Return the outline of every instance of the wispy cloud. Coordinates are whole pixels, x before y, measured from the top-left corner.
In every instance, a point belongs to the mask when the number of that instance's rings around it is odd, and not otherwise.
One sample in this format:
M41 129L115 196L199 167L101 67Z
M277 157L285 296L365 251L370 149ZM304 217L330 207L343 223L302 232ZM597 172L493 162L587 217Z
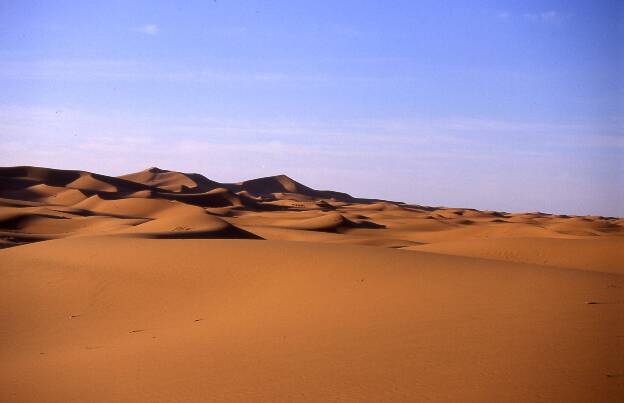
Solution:
M127 144L132 141L146 145L158 143L162 145L183 141L187 144L206 144L230 151L238 149L257 152L270 143L269 150L287 148L291 151L298 149L317 154L342 154L351 149L348 145L358 143L356 153L369 153L373 155L383 152L405 154L405 149L418 148L419 152L440 150L460 155L465 153L464 147L488 148L497 144L511 154L524 150L548 147L553 152L570 147L624 149L624 137L619 134L617 122L599 127L563 122L559 123L520 121L507 121L461 117L432 119L371 119L337 120L323 122L298 119L259 119L247 120L188 115L176 117L142 116L119 111L94 113L61 106L53 107L0 106L0 144L19 137L24 143L41 144L46 142L80 144L94 148L96 143L104 150L120 142Z
M571 15L566 14L553 10L546 11L531 13L526 13L522 15L528 20L536 22L549 23L555 23L557 24L562 22Z
M323 121L299 119L249 119L197 116L142 115L123 111L82 111L60 105L52 107L0 106L0 165L33 165L90 170L117 175L157 165L170 169L201 172L216 180L232 181L282 173L286 173L314 187L339 189L361 196L371 196L429 204L468 205L483 208L499 206L512 210L537 209L557 211L602 212L609 215L624 214L614 191L621 179L618 166L624 139L618 130L620 121L613 121L610 128L571 123L506 121L463 117L436 119L431 118L361 119ZM518 193L516 205L505 192L528 180L542 192L536 200L528 200ZM384 164L370 164L380 160L388 162ZM577 200L576 205L569 204L568 200ZM561 186L571 191L561 193ZM406 193L406 186L415 189Z
M349 75L301 74L293 74L280 71L237 71L190 69L175 63L163 63L156 66L152 64L133 60L75 59L48 59L31 61L15 60L0 60L0 79L19 80L45 80L90 81L94 80L109 81L147 81L204 83L227 82L290 83L305 83L315 85L332 82L371 82L375 77Z
M500 21L511 21L512 19L523 18L528 21L537 23L552 24L556 24L558 25L562 23L571 16L571 14L567 14L554 10L550 10L538 12L530 12L522 14L515 14L507 10L501 10L494 13L493 16Z
M346 37L355 38L362 37L365 33L364 31L353 26L344 24L333 24L329 27L335 34Z
M512 14L508 11L504 10L496 13L496 17L499 19L503 20L507 20L511 18Z
M160 30L157 24L146 24L133 29L137 32L142 33L148 35L154 35L158 34Z
M227 37L239 37L245 35L249 32L248 28L244 26L226 26L228 27L212 28L209 31L209 32L216 35Z

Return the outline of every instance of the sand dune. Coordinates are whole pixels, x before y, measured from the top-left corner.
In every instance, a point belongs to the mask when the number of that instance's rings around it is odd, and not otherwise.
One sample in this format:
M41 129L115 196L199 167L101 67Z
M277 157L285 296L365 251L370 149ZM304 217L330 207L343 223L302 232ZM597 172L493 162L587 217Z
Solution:
M120 192L144 189L147 187L138 183L116 178L83 171L71 170L64 170L35 167L10 167L6 168L0 168L0 178L2 178L2 190L18 189L26 186L30 184L34 185L41 184L52 186L94 191L113 192Z
M332 191L321 191L310 188L284 175L279 175L248 180L236 183L221 183L213 181L199 174L194 173L190 174L171 171L153 167L140 172L121 176L119 178L141 184L175 192L196 192L203 193L218 188L224 188L238 194L243 194L251 198L302 200L329 199L352 202L366 199L357 199L345 193Z
M125 230L124 233L139 235L151 238L218 238L261 239L261 237L240 229L230 224L219 217L202 212L189 213L172 215L166 215L161 218L157 218L134 226Z
M52 195L51 195L44 200L45 204L58 205L63 205L67 206L76 204L84 200L89 197L85 193L80 190L76 189L67 189Z
M360 199L341 192L315 190L283 175L225 184L198 175L153 168L116 178L88 172L29 167L0 168L0 321L0 401L111 402L222 402L416 401L619 402L624 394L624 269L624 219L612 217L520 213L412 205L375 199Z
M274 226L304 230L327 231L332 232L347 224L347 220L340 214L335 212L324 214L315 217L309 218L289 220L278 220L273 223Z
M539 265L560 267L616 273L624 275L624 244L621 239L578 239L542 238L499 238L497 239L467 239L456 241L441 242L418 246L409 247L414 250L454 255L478 257L516 262L530 263Z
M160 169L156 167L152 167L140 172L121 176L120 178L139 183L175 192L189 191L206 192L218 187L218 183L210 180L201 175L193 173L183 173L165 170Z
M376 248L280 241L150 240L103 237L59 240L7 249L0 254L4 282L0 283L0 316L5 324L0 367L5 401L186 401L431 401L616 402L623 393L621 335L623 331L621 295L623 276Z
M202 208L171 200L132 198L107 200L95 195L75 205L73 207L90 211L95 213L140 218L155 218L165 215L179 215L194 212L203 212Z
M436 208L370 199L359 199L340 192L314 190L284 175L273 176L233 183L218 183L198 174L183 173L154 168L116 178L87 172L30 167L0 168L1 204L7 207L47 206L58 212L62 208L70 208L62 221L55 217L39 216L32 211L22 210L15 222L6 219L0 223L4 246L11 245L10 237L40 235L71 236L119 232L140 234L146 228L166 223L165 228L156 232L170 231L172 237L181 236L180 231L173 231L166 228L196 228L211 215L221 217L229 229L221 234L229 237L235 233L246 239L250 233L271 239L307 240L312 238L316 241L414 249L431 252L484 257L493 259L610 271L623 259L614 251L620 248L624 235L621 219L601 216L583 217L538 213L513 213L456 208ZM221 232L198 228L195 234L212 238ZM310 235L309 230L339 234L343 236ZM192 226L189 217L200 217ZM604 253L602 245L609 245L609 251Z

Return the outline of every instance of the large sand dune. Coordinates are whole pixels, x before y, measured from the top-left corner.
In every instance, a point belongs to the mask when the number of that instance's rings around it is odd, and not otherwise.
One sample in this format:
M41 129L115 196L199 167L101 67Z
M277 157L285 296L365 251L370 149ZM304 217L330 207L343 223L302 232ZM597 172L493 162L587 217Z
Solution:
M340 192L314 190L283 175L234 183L218 183L198 174L173 172L155 168L117 178L87 172L28 167L0 168L0 321L0 401L103 402L308 401L312 402L415 401L620 402L624 395L624 221L614 217L585 217L421 206L373 199L359 199Z

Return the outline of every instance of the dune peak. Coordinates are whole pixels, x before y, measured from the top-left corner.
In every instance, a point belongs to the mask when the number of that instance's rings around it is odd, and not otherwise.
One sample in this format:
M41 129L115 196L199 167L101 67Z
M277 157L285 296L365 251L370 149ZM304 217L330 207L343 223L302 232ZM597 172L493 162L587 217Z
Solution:
M164 170L160 168L153 166L154 167L150 167L145 170L146 172L155 173L161 173L172 172L168 170Z

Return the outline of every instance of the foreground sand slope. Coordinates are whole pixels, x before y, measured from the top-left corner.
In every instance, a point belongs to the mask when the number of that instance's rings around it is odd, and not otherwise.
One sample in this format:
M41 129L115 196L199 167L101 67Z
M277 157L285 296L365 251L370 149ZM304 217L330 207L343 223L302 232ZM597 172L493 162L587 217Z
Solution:
M15 402L250 402L342 402L421 401L444 402L619 402L624 394L624 277L616 274L530 265L392 249L298 242L238 240L158 240L111 236L68 238L0 250L0 395L0 400Z
M550 266L609 272L624 274L624 240L615 238L566 239L535 237L528 237L524 238L466 239L434 243L407 248L407 249L453 255L479 257L500 260L528 263Z

